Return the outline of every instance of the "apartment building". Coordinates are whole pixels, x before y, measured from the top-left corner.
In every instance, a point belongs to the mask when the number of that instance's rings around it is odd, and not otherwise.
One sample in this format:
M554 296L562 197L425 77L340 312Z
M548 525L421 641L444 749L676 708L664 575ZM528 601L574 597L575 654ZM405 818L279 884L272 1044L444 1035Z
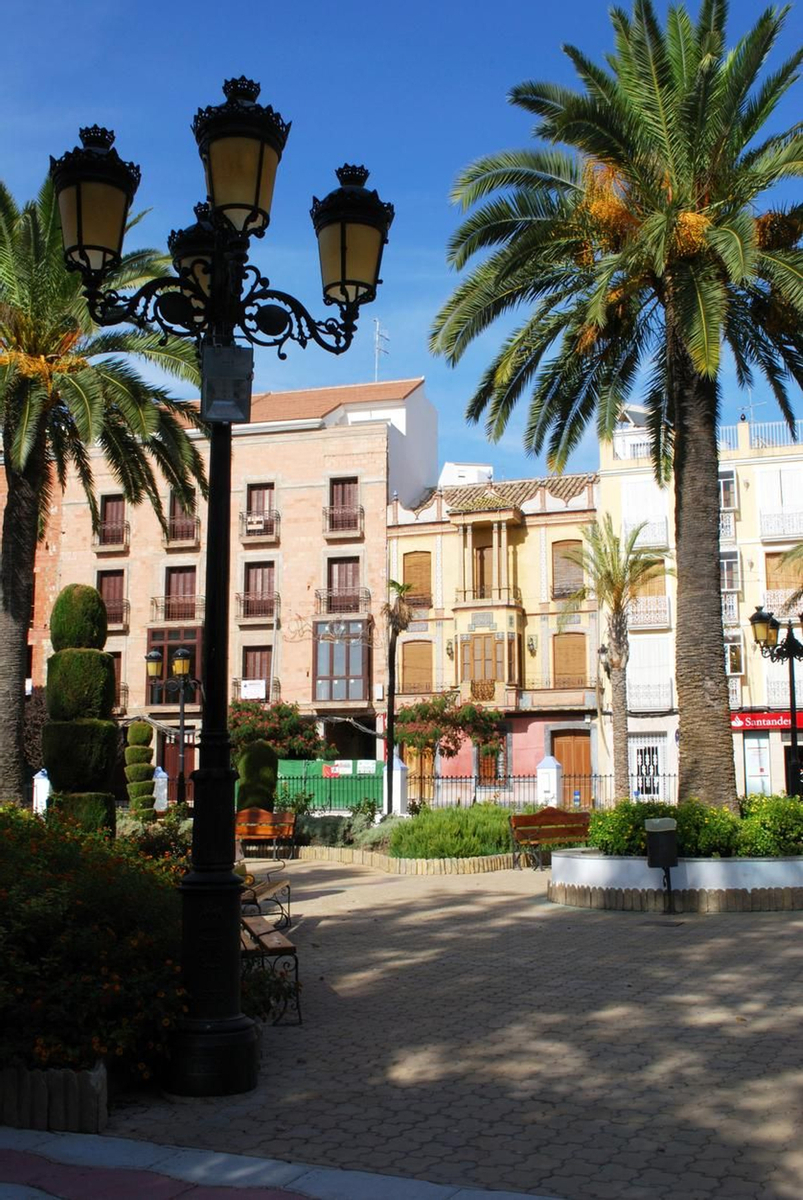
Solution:
M596 602L589 601L563 623L559 619L566 597L583 585L582 571L566 555L582 544L582 528L596 517L597 476L584 474L494 483L488 464L446 464L437 485L417 505L406 505L396 496L388 507L387 522L389 575L409 585L414 619L399 641L397 674L399 703L448 691L505 713L505 746L498 758L483 758L465 742L456 758L439 761L438 775L479 779L478 799L515 788L513 777L534 779L537 767L546 754L558 757L574 786L590 787L588 780L598 769L599 751L595 718L599 634ZM436 764L413 761L414 772L430 773Z
M375 738L333 717L352 717L370 731L385 706L384 627L376 618L386 597L386 511L390 495L412 506L436 477L437 422L421 379L254 396L250 424L233 426L229 665L232 698L288 699L319 720L344 757L381 758ZM49 647L46 624L55 594L69 582L93 583L105 598L109 619L107 649L115 659L119 715L148 714L162 729L157 755L169 774L176 774L178 693L167 685L176 648L191 652L190 675L201 678L207 510L200 496L195 511L186 511L166 489L163 499L169 527L164 535L149 504L129 507L98 451L92 454L100 510L100 528L93 534L86 500L74 477L55 503L37 562L37 587L30 641L32 683L43 684ZM201 698L198 692L186 706L187 773L194 767L193 740L200 728ZM147 676L145 656L157 650L161 657L157 677ZM206 455L206 441L195 431L202 453Z
M749 619L759 605L783 620L796 615L789 612L788 601L801 576L783 565L784 554L803 537L803 451L784 422L742 422L719 429L720 547L725 664L728 675L737 782L740 792L768 792L785 790L790 738L788 666L764 660L754 644ZM628 690L631 783L641 796L671 797L677 769L677 699L674 689L676 579L671 574L648 583L631 608ZM609 512L624 535L635 524L647 522L640 539L671 566L674 538L672 489L659 489L652 474L644 411L635 406L628 408L611 444L601 446L599 498L601 512ZM799 697L803 700L803 664L796 664ZM798 421L797 437L803 436L803 422Z

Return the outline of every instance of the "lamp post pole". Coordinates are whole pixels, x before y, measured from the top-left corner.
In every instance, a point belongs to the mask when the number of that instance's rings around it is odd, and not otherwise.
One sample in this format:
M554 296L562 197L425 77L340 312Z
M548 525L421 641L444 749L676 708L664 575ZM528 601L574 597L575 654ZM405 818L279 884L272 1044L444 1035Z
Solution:
M59 206L66 266L81 273L90 317L100 326L127 322L171 336L192 339L198 348L202 375L201 418L208 424L210 445L205 616L202 671L204 701L198 770L193 775L195 794L191 867L182 880L182 968L190 1009L173 1038L167 1088L177 1093L199 1097L247 1092L257 1083L256 1026L240 1009L240 880L234 873L234 780L227 724L230 521L231 509L231 423L249 421L254 346L274 348L283 360L290 340L305 348L311 341L333 354L343 353L353 341L360 306L375 299L383 251L394 209L365 187L368 175L364 167L345 165L336 172L340 186L311 207L311 216L318 241L324 301L339 313L317 321L293 295L275 289L248 260L250 237L263 237L269 222L275 176L290 127L269 105L258 104L260 86L244 77L224 83L225 103L199 110L192 126L206 174L207 202L195 207L196 223L170 235L169 243L175 274L148 281L132 295L114 289L129 208L139 182L139 167L123 161L113 148L114 134L98 126L81 129L82 145L50 163Z
M779 643L780 623L771 613L764 612L759 605L750 619L755 641L763 656L774 662L788 662L790 718L790 755L787 790L790 795L803 796L803 788L797 726L797 709L795 661L803 661L803 645L795 635L792 619L787 621L785 639ZM799 619L803 627L803 613Z
M185 704L187 695L203 685L190 675L191 655L187 648L181 647L174 652L172 666L173 674L162 683L161 679L162 661L162 651L156 647L145 656L149 678L156 690L177 691L179 698L179 769L177 783L177 804L184 805L186 798L185 752Z

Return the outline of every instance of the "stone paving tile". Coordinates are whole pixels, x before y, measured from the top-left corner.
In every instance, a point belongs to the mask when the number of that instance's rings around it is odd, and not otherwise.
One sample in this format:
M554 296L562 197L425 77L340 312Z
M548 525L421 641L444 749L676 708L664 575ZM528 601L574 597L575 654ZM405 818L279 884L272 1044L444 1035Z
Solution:
M485 876L399 877L341 864L289 864L304 994L304 1026L266 1029L260 1086L246 1097L192 1101L131 1095L113 1112L108 1133L142 1139L454 1184L550 1194L569 1200L797 1200L803 1198L803 1157L799 1149L803 1084L803 915L794 913L688 916L672 927L647 914L560 909L545 902L546 873L507 871Z

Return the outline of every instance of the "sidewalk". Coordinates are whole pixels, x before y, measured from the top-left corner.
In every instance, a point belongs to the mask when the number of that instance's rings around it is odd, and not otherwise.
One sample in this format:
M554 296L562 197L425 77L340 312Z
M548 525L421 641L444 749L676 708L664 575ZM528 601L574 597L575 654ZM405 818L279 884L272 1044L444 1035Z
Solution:
M474 1200L534 1200L519 1193L467 1189L362 1172L328 1169L276 1160L177 1148L111 1137L12 1130L0 1126L0 1200L238 1200ZM555 1200L545 1196L536 1200Z

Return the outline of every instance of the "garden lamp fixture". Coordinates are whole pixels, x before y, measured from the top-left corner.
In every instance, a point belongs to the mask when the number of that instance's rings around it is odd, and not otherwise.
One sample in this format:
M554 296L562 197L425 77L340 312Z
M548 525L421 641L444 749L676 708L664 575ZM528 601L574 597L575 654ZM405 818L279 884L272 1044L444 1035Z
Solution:
M790 795L803 796L803 785L798 740L796 682L794 665L796 661L803 661L803 644L795 637L792 619L787 621L786 635L783 641L779 641L781 623L770 613L765 612L760 605L749 619L755 642L760 649L762 656L773 662L787 662L789 679L790 731L790 752L787 790ZM803 627L803 614L798 618Z
M293 295L275 289L249 261L250 237L263 237L269 224L275 179L290 127L272 107L259 103L260 85L243 77L224 83L225 102L198 110L192 126L206 177L206 200L194 209L195 222L169 236L174 273L150 280L132 294L115 288L114 273L122 261L124 231L140 178L140 169L117 155L112 132L96 125L80 131L82 145L50 163L61 218L66 267L81 274L90 317L101 327L125 323L194 341L198 349L202 382L201 415L209 424L209 495L206 556L206 611L202 650L204 703L198 769L195 773L192 865L180 885L182 900L182 969L190 1007L172 1043L167 1088L177 1094L218 1096L249 1091L257 1085L257 1027L242 1014L240 1000L240 881L234 873L234 780L227 723L231 482L231 423L249 421L254 346L274 348L283 360L289 341L305 347L312 341L334 355L346 351L354 338L360 306L375 299L383 250L395 210L366 187L366 168L346 165L337 172L340 186L322 200L313 199L311 215L319 246L324 303L337 313L317 321ZM177 651L171 663L181 702L190 677L188 652ZM149 680L160 679L163 659L152 650L146 657Z

